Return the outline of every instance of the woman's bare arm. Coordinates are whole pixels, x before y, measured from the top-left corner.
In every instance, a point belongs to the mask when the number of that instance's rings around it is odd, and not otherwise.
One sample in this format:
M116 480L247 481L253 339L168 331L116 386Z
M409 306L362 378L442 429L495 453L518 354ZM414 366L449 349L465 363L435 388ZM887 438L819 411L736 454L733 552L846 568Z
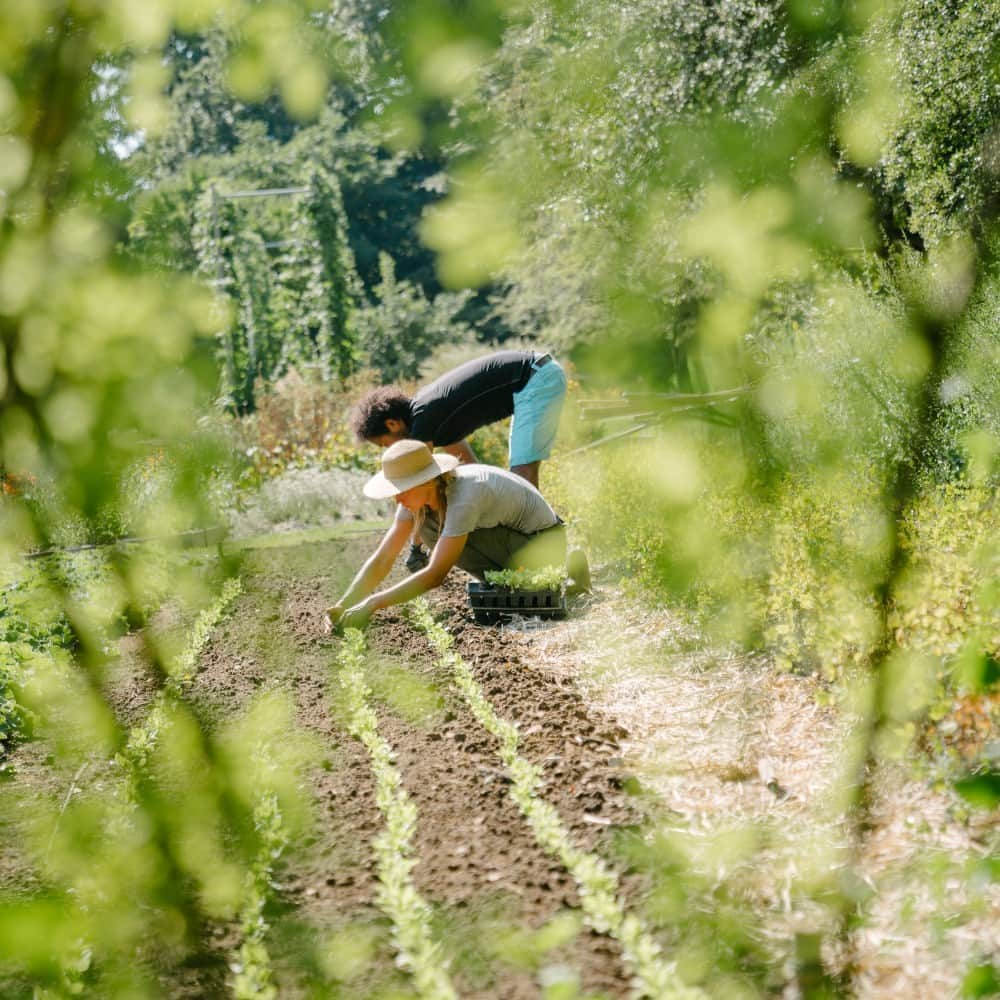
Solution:
M337 604L327 611L332 624L336 624L344 609L351 607L369 595L390 572L397 557L409 538L412 530L412 521L393 521L374 553L366 560Z
M440 585L457 561L466 544L467 535L452 537L442 537L438 539L427 566L394 586L373 594L353 606L348 606L341 619L343 625L349 627L363 627L375 611L408 601Z

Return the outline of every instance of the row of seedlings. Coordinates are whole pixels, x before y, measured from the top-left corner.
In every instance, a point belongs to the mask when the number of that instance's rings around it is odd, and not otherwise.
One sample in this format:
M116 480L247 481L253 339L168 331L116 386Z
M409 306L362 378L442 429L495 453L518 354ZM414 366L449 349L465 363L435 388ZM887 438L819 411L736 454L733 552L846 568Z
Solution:
M659 1000L707 1000L703 991L689 986L682 981L673 962L664 959L660 946L639 917L627 912L619 896L618 877L600 857L577 847L556 809L537 794L543 783L541 770L519 754L520 736L515 724L498 716L465 662L454 649L454 638L434 618L426 601L418 600L411 605L413 619L440 654L439 664L450 673L476 719L498 742L498 754L511 779L510 794L531 828L539 844L547 853L558 858L573 877L577 885L585 920L593 930L613 937L620 943L626 965L632 977L634 997L647 997Z
M231 985L236 1000L274 1000L278 995L266 942L269 926L264 913L275 883L275 867L290 843L295 817L286 817L282 809L282 785L287 796L289 779L298 772L308 753L302 756L298 740L291 732L294 726L291 706L280 697L274 695L258 702L239 730L232 734L236 751L233 760L239 770L238 777L243 800L250 804L257 847L244 876L239 915L242 941L231 954L229 966L233 974Z
M397 954L397 964L412 976L419 996L428 1000L454 1000L457 995L448 975L439 944L434 940L431 929L432 909L414 886L411 873L416 861L413 843L418 811L403 787L400 772L393 763L394 755L390 745L379 735L376 715L371 705L371 692L365 679L364 666L366 649L363 634L357 629L347 629L337 659L338 679L345 696L349 734L361 741L369 754L376 783L376 802L386 824L373 843L378 875L377 904L391 921L393 946Z
M228 579L219 596L196 620L189 640L180 655L169 664L167 684L158 693L142 723L131 728L124 749L114 757L114 764L120 771L120 777L111 789L110 812L106 817L108 842L118 844L130 842L135 820L135 813L141 801L140 784L148 770L153 753L172 721L170 706L178 700L194 675L198 658L212 632L242 588L239 579ZM81 994L86 988L84 977L91 966L93 949L88 941L81 938L59 964L61 968L61 986L54 992L37 985L35 992L41 1000L58 996ZM63 805L64 810L73 792L74 783ZM49 843L50 850L55 836L54 831Z
M236 1000L271 1000L278 995L273 980L270 957L265 942L269 928L264 915L273 882L275 865L288 845L277 795L264 782L252 805L252 818L259 848L245 873L238 911L240 942L230 955L229 967L233 974L231 988ZM157 696L143 723L131 730L126 748L119 760L125 770L122 786L126 803L135 803L135 785L147 768L150 756L171 719L171 709L194 679L200 654L242 590L240 578L227 579L217 599L199 615L192 628L190 639L181 654L171 662L167 683ZM251 764L254 771L264 773L274 764L266 745L259 744L255 747Z
M181 697L194 678L199 657L214 631L242 590L242 582L237 576L226 580L217 599L201 612L192 627L190 639L180 654L169 664L168 677L164 688L159 691L143 722L130 730L126 746L115 762L124 772L118 796L131 806L136 802L136 783L146 771L150 757L164 729L169 723L169 705Z
M234 951L229 964L234 976L232 985L234 996L239 1000L273 1000L278 994L273 981L270 956L266 944L266 936L269 929L264 913L272 889L275 863L285 851L288 841L276 795L272 791L259 796L253 811L254 825L259 837L259 849L246 874L240 913L241 943Z
M278 995L273 983L270 958L264 942L268 928L264 915L273 879L274 866L288 844L276 795L269 789L259 793L253 804L253 823L258 836L258 849L244 876L238 911L241 943L232 951L228 965L233 974L231 989L237 1000L270 1000ZM243 590L241 579L235 577L226 580L216 600L199 614L191 630L190 639L180 654L170 662L166 684L156 697L143 722L131 730L126 747L118 760L124 771L118 796L126 809L121 818L125 822L137 799L136 784L147 771L151 755L172 720L172 710L194 679L200 655L214 632ZM253 765L256 770L266 769L270 763L265 746L255 747Z

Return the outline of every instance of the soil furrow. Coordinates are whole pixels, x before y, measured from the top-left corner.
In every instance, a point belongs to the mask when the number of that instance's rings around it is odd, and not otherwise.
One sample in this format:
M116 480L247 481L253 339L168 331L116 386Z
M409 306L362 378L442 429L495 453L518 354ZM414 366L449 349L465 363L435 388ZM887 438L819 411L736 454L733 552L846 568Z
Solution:
M297 729L315 737L317 764L306 776L314 810L313 827L290 846L279 864L275 882L276 896L265 915L272 927L267 941L281 997L330 995L329 970L323 966L325 947L361 927L366 949L375 942L374 960L389 969L352 977L346 995L364 997L387 977L394 978L384 919L374 905L376 881L371 841L382 825L375 803L374 783L365 748L336 723L330 707L338 698L330 694L334 651L320 647L314 634L306 643L288 612L288 594L301 590L315 597L326 581L321 578L311 586L281 572L286 567L281 552L267 554L279 566L264 566L260 558L254 560L245 595L227 624L217 632L203 654L192 691L206 717L222 720L242 711L262 688L279 688L292 694Z
M396 615L384 615L368 635L373 647L388 653L406 648L414 652L411 668L434 682L446 695L447 719L439 729L416 731L386 714L386 733L400 752L400 763L421 813L420 864L415 874L428 891L448 892L447 901L467 906L479 894L484 881L512 897L510 910L517 913L519 922L537 927L563 907L580 906L575 883L563 866L543 852L508 793L509 780L499 764L495 739L481 728L454 687L453 680L437 663L437 654L409 622ZM559 754L564 766L550 769L556 781L575 778L578 786L555 798L581 846L593 847L610 820L595 813L588 819L583 811L594 802L601 809L608 793L599 785L610 778L599 771L604 764L587 744L573 741L571 754ZM618 942L587 931L559 958L579 970L584 988L616 996L628 991ZM540 759L553 757L552 744L564 726L557 701L550 706L556 713L555 726L540 704L520 705L518 715L529 719L535 739L531 742ZM490 666L495 677L494 692L505 695L514 670L504 656L506 643L497 630L492 630ZM622 814L633 818L620 794Z
M609 996L625 996L629 988L616 941L584 930L570 943L542 956L532 956L520 969L513 960L500 966L490 937L535 931L559 914L578 907L579 901L572 877L540 848L508 794L508 780L497 760L495 740L480 727L447 677L437 666L435 654L422 635L398 614L383 614L366 635L374 654L382 654L370 680L377 693L397 704L383 703L378 710L380 734L393 746L407 791L418 808L416 884L421 893L438 904L442 921L452 930L443 937L455 964L456 981L463 996L527 998L541 994L537 976L575 969L583 989ZM316 588L301 580L286 600L284 617L303 651L325 641L321 623L325 601ZM432 686L444 703L417 722L390 690L378 680L394 673L413 676ZM595 842L595 826L580 820L578 802L573 808L576 828L585 828L587 844Z
M384 824L376 806L373 772L365 748L348 734L333 667L340 640L323 634L323 610L342 590L345 576L368 554L371 538L318 546L268 550L247 559L243 592L203 648L185 697L207 733L215 732L243 713L262 692L278 689L293 698L295 733L313 738L316 766L303 776L304 792L313 799L315 823L291 843L277 866L273 897L265 906L266 940L280 997L409 996L414 988L394 965L389 923L375 907L378 887L372 843ZM400 613L382 613L367 632L375 656L366 666L382 737L393 747L406 791L417 808L415 887L433 905L434 936L440 939L461 996L481 1000L536 998L555 983L574 983L586 994L609 998L626 996L630 987L617 942L583 928L575 880L544 852L509 795L509 780L498 758L496 740L478 724L424 636ZM499 713L516 723L524 736L524 755L545 771L544 797L556 806L581 847L610 853L614 829L638 819L615 763L615 732L591 718L573 686L521 662L514 641L498 630L471 626L459 583L452 583L434 598L460 638L460 648ZM153 960L166 997L228 995L226 960L241 938L235 921L206 926L202 948L183 962ZM109 678L106 692L118 718L125 726L142 721L157 687L139 639L124 642L122 662ZM31 780L45 786L55 777L43 759Z

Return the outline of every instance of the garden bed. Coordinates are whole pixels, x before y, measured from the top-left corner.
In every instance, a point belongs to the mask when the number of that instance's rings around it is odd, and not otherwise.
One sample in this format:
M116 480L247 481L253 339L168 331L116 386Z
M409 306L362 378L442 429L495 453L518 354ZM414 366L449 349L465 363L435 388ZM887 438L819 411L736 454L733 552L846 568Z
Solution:
M274 698L289 699L288 715L255 749L252 764L265 775L271 757L299 744L307 749L299 781L310 815L298 818L262 786L252 804L260 841L238 905L229 918L209 918L181 948L152 941L135 957L137 970L163 997L457 996L483 998L689 996L679 975L697 983L762 996L782 985L796 932L829 932L828 916L796 888L793 871L803 837L837 852L842 834L826 813L827 785L842 723L816 680L777 673L763 660L709 652L695 632L606 591L574 604L569 619L529 631L475 624L459 577L432 594L422 615L411 606L377 614L354 660L344 659L350 645L323 632L323 614L378 537L368 534L247 550L239 586L228 588L195 622L155 618L148 628L186 632L193 658L178 695L211 741ZM855 937L861 996L890 996L924 978L945 990L953 988L998 904L995 891L952 900L967 926L941 930L899 904L899 879L917 876L898 861L908 841L903 805L887 798L864 867L879 893ZM67 759L41 739L25 742L11 756L13 776L0 791L5 833L0 878L6 901L34 899L47 885L47 832L34 852L39 797L61 808L131 781L128 773L89 754ZM123 725L163 740L154 723L161 690L137 634L121 640L121 659L105 680L107 701ZM945 843L958 844L950 871L983 855L942 794L922 812L937 817L921 835L940 856ZM871 949L903 929L916 946L896 961L877 965ZM30 996L34 981L22 972L0 968L2 995ZM103 972L99 953L73 980L99 996ZM142 771L146 744L133 737L130 766ZM726 934L717 934L722 911L729 915ZM640 793L655 784L659 800Z

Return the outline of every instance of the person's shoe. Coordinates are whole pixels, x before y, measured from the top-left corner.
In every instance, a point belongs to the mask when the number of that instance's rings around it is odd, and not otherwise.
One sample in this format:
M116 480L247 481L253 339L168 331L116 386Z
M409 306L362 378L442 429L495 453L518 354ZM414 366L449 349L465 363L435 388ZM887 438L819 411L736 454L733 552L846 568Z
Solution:
M429 562L429 555L419 544L411 544L410 550L407 558L405 562L405 566L410 573L415 573L427 566Z
M567 557L567 574L569 578L566 588L566 596L571 597L583 593L590 592L592 586L589 565L586 555L582 550L576 549L570 551Z

